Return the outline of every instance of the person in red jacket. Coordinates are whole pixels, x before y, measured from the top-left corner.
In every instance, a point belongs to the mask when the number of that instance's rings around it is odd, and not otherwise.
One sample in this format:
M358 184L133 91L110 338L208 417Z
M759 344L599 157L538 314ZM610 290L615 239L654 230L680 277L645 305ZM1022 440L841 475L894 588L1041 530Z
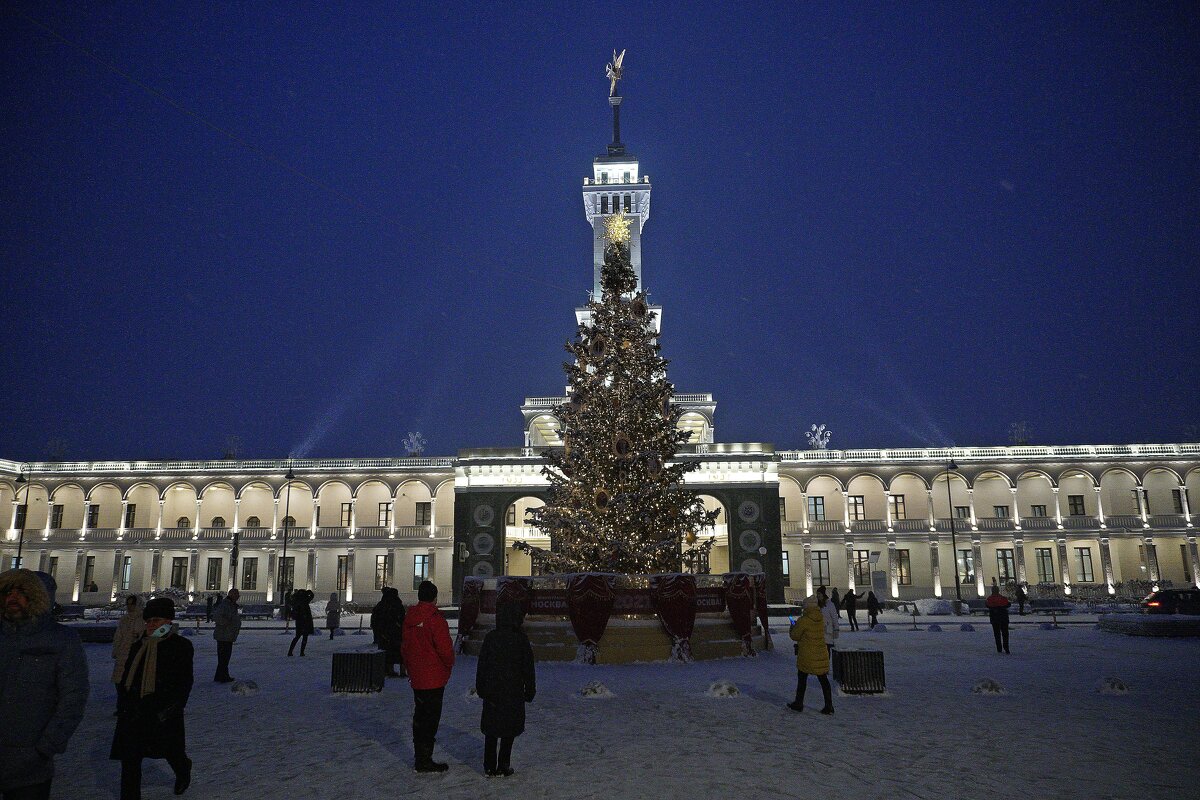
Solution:
M449 634L448 624L437 608L437 586L429 581L423 581L418 588L418 604L412 607L405 616L401 648L414 696L413 731L416 772L441 772L448 769L448 764L434 761L432 757L441 714L444 689L449 680L454 662L453 646Z
M1009 654L1009 612L1010 602L1000 591L997 585L993 584L992 593L985 601L994 635L997 653Z

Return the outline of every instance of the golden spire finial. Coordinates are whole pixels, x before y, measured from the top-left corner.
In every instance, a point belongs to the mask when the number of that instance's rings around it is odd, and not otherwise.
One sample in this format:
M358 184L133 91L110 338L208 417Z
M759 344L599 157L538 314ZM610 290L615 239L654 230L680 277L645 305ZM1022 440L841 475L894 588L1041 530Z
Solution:
M617 213L606 218L604 223L606 231L605 234L607 240L612 243L628 242L630 235L630 218L626 217L622 211L618 211Z

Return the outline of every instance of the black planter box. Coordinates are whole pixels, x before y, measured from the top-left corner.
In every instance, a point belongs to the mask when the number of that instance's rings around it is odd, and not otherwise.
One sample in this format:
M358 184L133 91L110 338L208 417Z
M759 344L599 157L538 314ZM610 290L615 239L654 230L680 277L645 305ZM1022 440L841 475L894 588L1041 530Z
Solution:
M833 678L840 683L842 691L848 694L865 694L882 693L886 691L883 655L882 651L855 650L835 650L833 654Z
M331 689L335 692L362 693L382 691L385 683L385 654L381 651L360 653L335 653L333 657L331 683Z

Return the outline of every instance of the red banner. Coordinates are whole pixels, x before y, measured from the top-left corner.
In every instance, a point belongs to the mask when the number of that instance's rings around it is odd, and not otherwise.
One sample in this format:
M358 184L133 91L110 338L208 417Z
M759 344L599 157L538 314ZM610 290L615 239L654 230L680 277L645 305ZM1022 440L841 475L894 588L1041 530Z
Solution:
M696 599L696 583L694 575L686 574L666 574L650 576L651 595L663 628L673 639L672 660L691 661L690 638L693 632L697 606Z
M567 590L567 603L570 621L575 634L581 645L579 659L589 663L595 663L596 648L605 631L614 603L615 595L609 575L590 573L569 575Z
M520 605L522 616L529 614L530 609L530 586L531 582L528 577L503 576L497 579L497 587L495 599L495 607L510 602Z
M743 640L743 655L751 656L756 655L752 645L752 629L756 610L754 584L750 574L740 573L727 573L723 576L725 585L725 598L735 633Z

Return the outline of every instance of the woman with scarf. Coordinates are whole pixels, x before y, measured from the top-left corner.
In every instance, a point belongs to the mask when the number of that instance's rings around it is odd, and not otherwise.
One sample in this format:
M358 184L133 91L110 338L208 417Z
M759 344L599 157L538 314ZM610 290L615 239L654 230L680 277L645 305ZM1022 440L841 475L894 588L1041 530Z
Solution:
M118 686L118 716L110 757L122 763L120 800L140 800L141 778L141 762L143 758L165 758L175 773L174 794L181 795L190 784L192 763L185 753L184 711L193 683L193 646L189 640L178 635L178 625L174 623L175 610L171 599L155 598L148 602L143 612L145 635L131 646L122 679Z

